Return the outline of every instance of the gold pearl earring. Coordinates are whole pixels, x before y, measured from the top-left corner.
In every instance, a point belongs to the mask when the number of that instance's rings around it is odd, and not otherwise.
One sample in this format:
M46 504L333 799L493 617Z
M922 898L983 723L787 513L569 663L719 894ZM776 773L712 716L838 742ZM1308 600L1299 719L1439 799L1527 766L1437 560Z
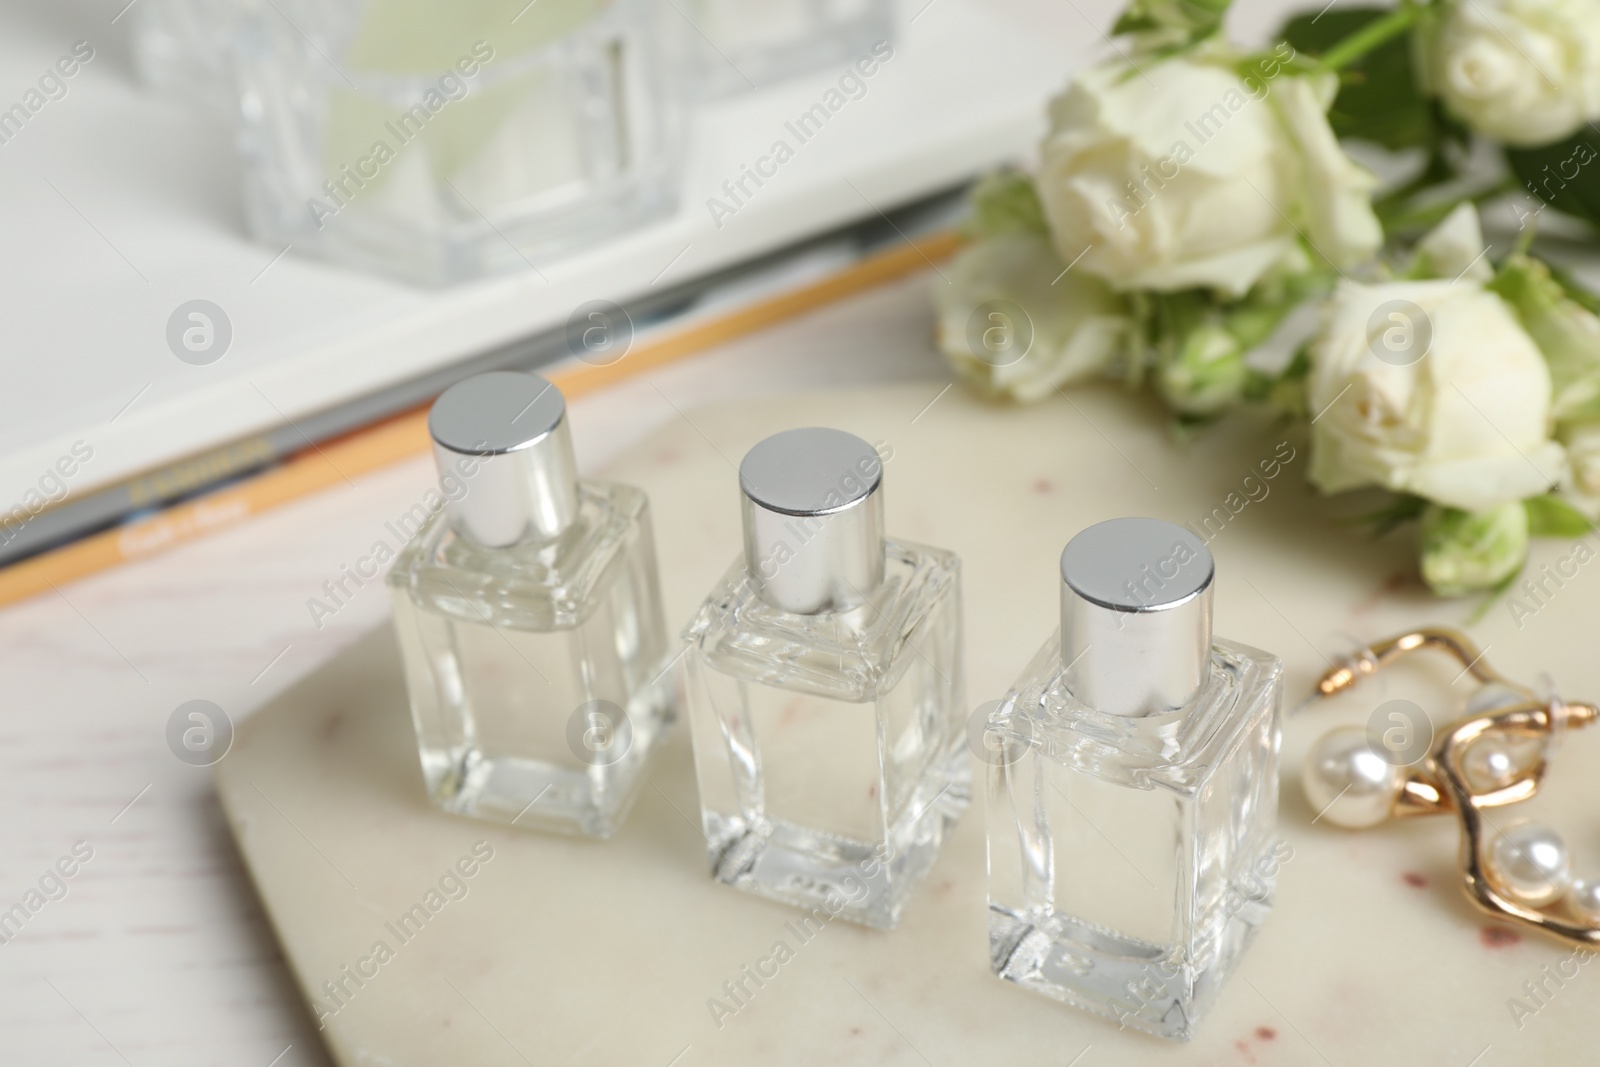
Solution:
M1484 811L1529 799L1538 791L1547 770L1552 739L1563 729L1586 726L1600 718L1600 707L1541 698L1532 690L1495 672L1469 637L1448 628L1423 628L1371 644L1325 674L1318 682L1316 697L1329 697L1348 690L1398 657L1429 647L1449 654L1480 683L1461 717L1435 736L1425 755L1409 765L1396 761L1363 727L1339 727L1320 738L1306 760L1302 780L1308 802L1329 822L1352 830L1374 826L1391 817L1455 813L1462 830L1461 863L1464 890L1475 905L1492 916L1528 926L1578 944L1600 945L1600 878L1572 878L1565 840L1555 829L1525 821L1495 830Z

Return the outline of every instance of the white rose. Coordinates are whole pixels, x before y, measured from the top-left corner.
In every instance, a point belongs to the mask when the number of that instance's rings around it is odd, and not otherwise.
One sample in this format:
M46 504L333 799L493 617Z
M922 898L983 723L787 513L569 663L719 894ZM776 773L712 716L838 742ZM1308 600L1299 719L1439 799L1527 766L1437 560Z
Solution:
M1313 420L1310 480L1326 493L1376 485L1475 513L1545 492L1563 477L1565 453L1547 434L1552 382L1543 357L1508 306L1496 295L1466 282L1421 281L1374 285L1343 282L1330 301L1322 331L1312 345L1308 403Z
M1527 559L1530 531L1528 510L1521 501L1512 501L1476 514L1431 504L1421 516L1421 573L1428 586L1440 595L1458 596L1495 587L1521 570Z
M1368 201L1374 179L1343 155L1324 116L1336 86L1332 78L1291 77L1272 61L1245 80L1222 58L1190 54L1133 68L1118 62L1085 70L1050 107L1051 130L1043 143L1037 186L1058 254L1121 289L1177 290L1201 286L1239 297L1273 267L1304 265L1303 239L1337 266L1349 266L1371 255L1381 242L1381 230Z
M1423 237L1416 246L1409 276L1414 277L1459 280L1482 284L1491 281L1495 271L1488 259L1478 211L1471 202L1463 202Z
M1568 424L1562 428L1561 435L1568 454L1568 471L1562 487L1566 499L1591 519L1600 519L1600 420Z
M1477 131L1519 147L1541 145L1567 137L1600 114L1600 4L1592 0L1456 0L1447 7L1433 44L1432 79L1449 110Z
M1383 242L1383 230L1371 205L1371 193L1377 183L1376 178L1345 155L1326 118L1338 91L1338 82L1334 76L1282 77L1272 84L1270 99L1278 114L1290 149L1286 157L1294 175L1289 181L1297 196L1286 209L1296 218L1297 230L1318 253L1338 267L1353 266L1374 255Z
M949 285L937 285L939 346L960 374L988 393L1026 401L1041 400L1062 385L1100 373L1115 356L1127 337L1130 324L1120 298L1098 279L1075 269L1068 272L1044 237L1027 234L1012 234L979 241L963 249L945 270Z

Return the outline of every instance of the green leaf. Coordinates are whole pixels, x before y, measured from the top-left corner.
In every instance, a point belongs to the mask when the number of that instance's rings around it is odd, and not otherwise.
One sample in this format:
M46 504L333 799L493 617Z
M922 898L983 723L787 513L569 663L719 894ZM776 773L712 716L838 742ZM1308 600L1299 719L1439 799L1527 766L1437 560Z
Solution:
M1510 168L1531 194L1558 210L1600 225L1600 166L1595 165L1600 153L1600 137L1593 129L1585 128L1566 140L1535 148L1505 148L1505 157Z
M1593 523L1569 504L1553 494L1524 500L1524 506L1527 512L1530 536L1543 537L1575 538L1591 532L1594 528Z
M1191 289L1169 292L1154 292L1150 294L1149 315L1151 339L1157 347L1178 345L1188 333L1206 320L1216 303L1208 291L1201 289Z
M1290 361L1280 376L1280 380L1293 381L1305 381L1309 376L1311 367L1310 342L1307 342L1295 351Z
M971 213L965 226L971 236L979 238L998 237L1016 234L1049 235L1048 226L1032 179L1025 173L1012 167L1004 167L979 179L968 193Z
M1122 13L1114 24L1111 32L1113 36L1133 34L1161 29L1160 24L1147 15L1137 12L1131 8Z
M1231 0L1132 0L1113 25L1113 35L1148 34L1161 39L1156 43L1180 50L1214 34L1221 28L1222 21Z
M1299 52L1317 55L1327 51L1369 23L1386 14L1386 10L1374 7L1355 7L1326 11L1320 17L1313 13L1297 15L1288 20L1280 30L1278 36L1287 42Z
M1341 87L1328 116L1336 136L1371 141L1391 149L1421 146L1432 148L1443 141L1447 131L1431 101L1421 92L1413 59L1409 33L1380 44L1341 69ZM1326 53L1370 24L1394 14L1392 7L1327 10L1295 16L1281 29L1281 36L1298 52L1314 56Z

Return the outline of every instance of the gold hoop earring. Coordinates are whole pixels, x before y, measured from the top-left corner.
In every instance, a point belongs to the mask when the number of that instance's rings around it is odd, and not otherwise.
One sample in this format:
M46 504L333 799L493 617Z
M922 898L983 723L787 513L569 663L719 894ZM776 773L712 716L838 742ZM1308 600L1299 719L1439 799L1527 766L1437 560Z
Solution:
M1321 737L1308 756L1302 778L1308 800L1331 823L1351 830L1377 825L1388 818L1455 813L1461 828L1461 877L1466 896L1485 913L1582 945L1600 945L1600 877L1572 879L1566 844L1557 830L1526 821L1498 831L1485 816L1486 810L1525 801L1537 793L1548 769L1552 741L1562 730L1586 726L1600 718L1596 705L1548 699L1494 671L1469 637L1448 628L1422 628L1373 643L1324 674L1316 686L1316 698L1341 694L1403 655L1430 648L1450 655L1480 683L1462 717L1435 734L1425 755L1409 765L1398 764L1376 746L1365 727L1340 727Z

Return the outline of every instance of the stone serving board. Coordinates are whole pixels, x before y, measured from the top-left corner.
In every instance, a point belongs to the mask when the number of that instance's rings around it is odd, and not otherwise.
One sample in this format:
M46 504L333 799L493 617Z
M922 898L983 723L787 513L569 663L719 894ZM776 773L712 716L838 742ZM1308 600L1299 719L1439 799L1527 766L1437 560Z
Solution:
M1493 923L1470 908L1456 885L1454 821L1426 818L1352 834L1317 821L1299 791L1299 761L1323 728L1367 719L1383 701L1405 695L1442 722L1457 713L1470 685L1444 660L1427 660L1286 720L1280 832L1292 846L1271 919L1192 1044L1166 1044L994 980L987 964L982 790L899 927L886 934L832 922L803 943L787 925L795 912L711 882L701 840L688 731L679 724L619 836L603 844L482 825L435 811L425 802L392 634L384 627L254 714L217 770L219 794L261 897L333 1056L344 1067L553 1064L1082 1064L1543 1064L1589 1062L1600 1039L1600 968L1567 963L1564 945ZM1230 516L1215 537L1217 634L1281 654L1294 708L1329 661L1362 641L1425 622L1464 624L1476 604L1433 600L1416 582L1408 533L1379 541L1339 520L1360 502L1321 500L1305 484L1307 445L1299 432L1241 418L1182 443L1148 401L1114 387L1085 389L1035 408L997 406L931 382L882 389L804 395L696 409L627 454L606 473L650 491L670 624L679 627L739 550L736 461L751 444L779 428L835 425L892 448L884 479L891 535L955 549L963 558L970 705L1000 695L1054 626L1056 557L1070 534L1103 518L1142 513L1188 523L1220 507ZM1507 604L1493 604L1472 631L1501 671L1532 682L1544 671L1573 699L1600 699L1600 658L1592 653L1598 576L1580 569L1519 624ZM1525 807L1566 832L1579 869L1600 873L1600 736L1567 739L1545 794ZM714 1014L707 1004L783 941L793 953L735 1012ZM1538 545L1533 569L1572 557L1571 543ZM1268 480L1259 465L1292 454ZM342 983L341 1006L327 997L325 983ZM428 918L400 923L419 904Z

